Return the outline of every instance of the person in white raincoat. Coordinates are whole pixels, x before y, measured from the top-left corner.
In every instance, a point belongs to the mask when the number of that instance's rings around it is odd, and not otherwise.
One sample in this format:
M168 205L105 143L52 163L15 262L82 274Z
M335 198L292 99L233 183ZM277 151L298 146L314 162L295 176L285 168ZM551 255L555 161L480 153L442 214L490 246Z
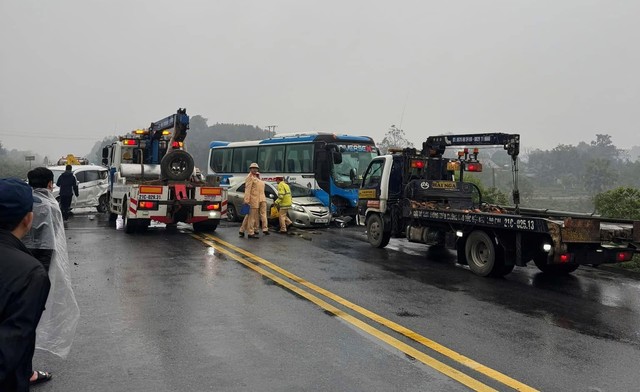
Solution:
M33 189L34 201L33 213L34 217L31 231L22 239L27 248L31 250L38 259L46 259L50 253L50 264L48 270L51 287L45 308L36 331L36 348L48 351L62 358L66 358L71 348L79 318L79 308L74 295L71 282L71 273L62 214L58 203L51 193L53 186L53 174L48 168L41 167L31 170L28 174L29 182Z

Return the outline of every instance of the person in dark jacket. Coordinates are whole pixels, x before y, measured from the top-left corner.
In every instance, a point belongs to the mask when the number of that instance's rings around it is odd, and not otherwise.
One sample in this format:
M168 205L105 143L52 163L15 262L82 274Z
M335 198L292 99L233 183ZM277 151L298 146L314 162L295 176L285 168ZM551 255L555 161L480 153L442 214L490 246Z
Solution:
M31 363L35 348L36 329L45 305L50 287L50 281L42 264L32 256L20 240L30 229L33 217L32 208L34 201L30 185L18 179L0 179L0 253L2 257L0 261L0 391L13 391L22 392L29 391L29 380L32 374Z
M57 180L56 184L60 189L59 193L60 199L60 206L63 218L66 222L70 214L70 208L72 199L74 194L77 198L79 194L76 176L72 172L72 165L66 165L65 172L63 172Z

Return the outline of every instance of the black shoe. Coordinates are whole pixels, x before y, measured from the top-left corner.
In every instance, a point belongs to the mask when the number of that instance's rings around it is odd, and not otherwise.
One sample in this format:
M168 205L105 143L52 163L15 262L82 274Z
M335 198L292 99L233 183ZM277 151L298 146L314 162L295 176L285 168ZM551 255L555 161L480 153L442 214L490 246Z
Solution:
M244 238L244 233L243 232L239 232L239 237Z
M270 235L270 232L268 231L263 231L263 234L266 235Z
M259 236L257 234L253 234L251 235L247 235L248 238L255 239L259 239Z

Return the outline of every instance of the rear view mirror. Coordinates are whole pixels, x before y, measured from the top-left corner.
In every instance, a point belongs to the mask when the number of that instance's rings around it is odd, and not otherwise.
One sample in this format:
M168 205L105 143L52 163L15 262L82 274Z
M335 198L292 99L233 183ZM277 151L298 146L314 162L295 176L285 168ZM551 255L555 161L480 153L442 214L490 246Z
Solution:
M342 162L342 155L340 152L334 151L332 153L333 164L341 164Z

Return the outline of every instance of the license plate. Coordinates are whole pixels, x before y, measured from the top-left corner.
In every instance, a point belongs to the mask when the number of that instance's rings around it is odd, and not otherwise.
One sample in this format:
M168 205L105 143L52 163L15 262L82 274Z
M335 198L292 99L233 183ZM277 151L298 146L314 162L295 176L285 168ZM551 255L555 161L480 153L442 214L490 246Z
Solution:
M321 219L317 219L316 218L315 223L328 223L328 219L326 218L322 218Z

